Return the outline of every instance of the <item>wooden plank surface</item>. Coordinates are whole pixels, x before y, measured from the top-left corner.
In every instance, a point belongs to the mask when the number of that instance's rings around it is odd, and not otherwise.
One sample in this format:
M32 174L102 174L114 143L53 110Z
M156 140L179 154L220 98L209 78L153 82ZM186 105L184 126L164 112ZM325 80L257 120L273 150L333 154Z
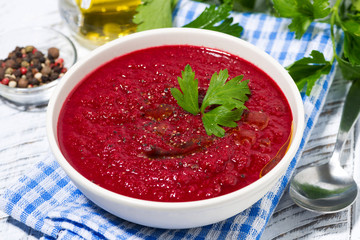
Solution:
M11 185L33 165L48 154L49 148L46 138L45 125L45 109L36 109L27 112L12 108L4 101L0 99L0 194ZM286 191L263 234L262 240L277 239L285 240L296 239L334 239L339 240L360 239L360 225L359 221L360 213L360 196L354 205L348 209L334 214L317 214L301 209L294 204ZM298 165L299 169L309 164L324 161L330 157L335 141L345 94L348 88L347 83L338 75L330 89L324 108ZM36 1L14 0L12 1L0 1L0 33L15 28L26 26L51 26L68 34L67 30L61 21L57 8L57 1L38 0ZM357 123L356 128L352 131L341 161L348 172L353 173L356 181L360 184L360 123ZM38 239L43 235L18 222L0 211L0 239ZM76 43L80 57L84 57L88 52ZM12 16L16 8L16 21Z
M347 209L338 213L326 214L320 214L307 211L302 209L294 204L290 198L288 192L285 192L264 233L262 239L327 239L360 239L359 226L358 220L359 216L359 197L354 205ZM311 164L324 162L330 157L333 150L340 119L345 94L348 89L348 84L338 75L332 85L322 112L314 129L298 165L299 170ZM344 151L341 158L342 164L349 173L354 174L355 180L359 183L360 175L360 166L359 161L355 161L359 156L359 130L360 124L357 123L354 130L350 133L349 140L346 144Z

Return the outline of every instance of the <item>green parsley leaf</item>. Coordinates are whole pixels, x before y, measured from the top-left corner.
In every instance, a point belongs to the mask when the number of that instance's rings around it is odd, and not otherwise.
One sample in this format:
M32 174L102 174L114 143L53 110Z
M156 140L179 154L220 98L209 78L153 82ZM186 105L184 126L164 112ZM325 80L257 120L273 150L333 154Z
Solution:
M356 11L360 11L360 0L352 0L351 3L352 1L352 6L355 10Z
M206 131L208 135L210 135L214 134L215 136L222 137L225 135L225 131L221 126L231 127L235 127L238 125L234 122L241 119L241 116L243 112L243 109L234 109L234 110L226 106L219 106L212 110L203 114L202 120Z
M344 78L348 80L359 80L360 82L360 64L358 65L353 65L349 62L346 60L339 57L338 56L337 60L339 64L340 69Z
M313 3L312 7L313 11L313 18L316 19L321 19L326 17L330 14L331 10L329 7L330 6L330 2L327 0L314 0Z
M270 0L261 1L255 0L232 0L233 2L233 9L234 11L247 12L266 12L268 11L270 6L272 6L272 1Z
M314 1L308 0L273 0L274 7L277 12L281 17L292 18L292 22L289 26L289 30L296 32L296 38L301 38L302 36L310 25L313 20L327 17L330 13L329 2L328 0L312 0Z
M248 80L242 82L243 76L238 76L226 82L229 76L227 69L220 71L218 75L216 72L212 75L208 89L204 98L200 109L201 113L204 113L206 108L213 105L224 105L230 107L231 109L236 108L240 108L244 107L244 103L248 98L246 94L250 94L250 91L248 87Z
M213 134L217 136L223 137L225 133L225 130L219 126L234 127L238 126L235 121L240 120L243 110L246 109L244 102L248 99L247 94L251 94L248 85L248 80L242 82L243 76L238 76L226 82L229 76L227 70L220 70L219 74L214 73L212 77L207 91L202 103L200 111L203 115L203 121L205 129L208 135L212 135ZM211 106L217 106L217 107L207 112L204 111Z
M181 107L194 115L201 113L204 127L208 135L214 135L222 138L225 134L225 130L220 126L231 127L237 127L236 121L240 120L243 110L246 109L245 103L248 99L248 95L250 92L248 85L249 80L243 81L242 82L243 76L238 76L228 81L227 80L229 76L227 70L222 70L218 73L220 74L214 73L210 81L210 83L200 108L199 109L198 96L198 82L195 78L195 71L194 73L188 64L182 72L182 78L178 78L179 85L183 93L182 94L178 88L172 88L171 93ZM213 109L209 110L211 107L215 107Z
M296 5L297 5L297 1L295 0L274 0L273 2L275 10L276 10L278 14L282 17L288 18L292 18L295 16L299 15Z
M182 78L178 77L178 82L183 93L178 89L176 88L171 88L171 92L173 96L177 101L178 105L182 107L184 110L189 112L193 114L194 115L198 114L200 112L198 100L198 81L195 77L195 72L193 72L190 66L191 65L187 65L182 73Z
M289 26L289 30L295 32L296 34L296 38L300 39L304 34L310 25L312 21L311 18L304 16L300 15L293 18L291 23Z
M233 6L234 4L234 10L239 11L253 11L255 8L256 4L256 0L234 0Z
M321 76L329 73L331 69L331 62L325 60L324 55L320 52L313 50L310 55L312 57L306 57L299 60L295 62L286 68L300 90L302 90L307 83L306 95L310 95L312 89L316 82Z
M138 12L134 15L133 22L136 24L138 24L137 29L138 32L151 29L160 28L172 27L172 11L178 0L143 0L142 4L139 5L136 10Z
M352 65L360 65L360 22L356 22L355 20L350 19L346 21L343 21L341 25L344 32L344 54L345 58L347 58Z
M208 7L194 20L188 24L182 27L206 29L210 30L217 31L229 34L233 36L239 37L243 29L240 25L236 24L232 24L234 18L229 17L232 7L229 3L225 3L217 7L214 4Z

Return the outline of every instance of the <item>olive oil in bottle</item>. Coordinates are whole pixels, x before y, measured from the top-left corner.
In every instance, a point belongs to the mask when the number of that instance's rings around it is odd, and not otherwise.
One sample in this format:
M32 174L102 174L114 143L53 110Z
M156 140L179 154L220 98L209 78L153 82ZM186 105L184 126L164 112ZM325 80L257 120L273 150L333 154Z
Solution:
M78 30L77 37L85 43L85 45L89 45L98 46L115 39L136 32L136 25L132 21L134 15L137 7L141 2L141 0L74 0L80 13L77 22Z

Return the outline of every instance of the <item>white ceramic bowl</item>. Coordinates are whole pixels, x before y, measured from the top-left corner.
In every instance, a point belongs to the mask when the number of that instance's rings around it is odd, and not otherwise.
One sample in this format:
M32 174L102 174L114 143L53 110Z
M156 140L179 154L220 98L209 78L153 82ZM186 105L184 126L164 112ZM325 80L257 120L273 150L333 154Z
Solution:
M87 58L73 66L65 75L53 95L48 106L47 125L47 132L51 148L58 162L78 188L91 200L99 206L117 216L132 222L152 227L172 229L189 228L211 224L231 217L249 207L266 194L274 185L279 178L284 174L297 150L303 134L304 124L304 114L302 101L298 90L292 79L284 68L270 56L249 43L238 38L212 31L193 29L172 28L154 30L137 33L114 41L96 49ZM136 199L124 196L107 190L98 186L85 178L74 169L63 156L58 145L57 131L58 115L65 100L74 87L89 73L104 63L118 56L140 49L156 46L185 44L210 47L226 51L245 59L259 67L275 80L284 93L290 105L293 116L293 136L288 151L281 161L267 174L255 182L237 191L211 199L187 202L159 202Z

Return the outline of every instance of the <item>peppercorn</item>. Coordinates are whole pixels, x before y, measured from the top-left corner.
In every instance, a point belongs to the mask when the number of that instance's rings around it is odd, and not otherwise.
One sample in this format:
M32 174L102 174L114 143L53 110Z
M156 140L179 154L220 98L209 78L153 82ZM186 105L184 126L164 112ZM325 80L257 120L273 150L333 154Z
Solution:
M15 60L16 65L17 64L20 64L21 66L22 58L23 57L17 57Z
M15 61L13 59L9 59L5 61L5 66L7 67L11 67L11 68L15 65Z
M57 60L56 58L55 65L61 67L62 67L63 63L64 60L62 58L58 58Z
M44 66L41 71L42 74L48 76L51 72L51 68L48 66Z
M59 57L59 49L54 47L50 48L48 50L48 56L53 57L51 58L55 59Z
M41 78L41 82L45 83L49 81L50 81L50 80L49 76L44 76L44 74Z
M5 74L12 74L14 71L14 69L10 67L8 67L7 69L6 67Z
M44 57L40 57L39 59L40 63L45 63L46 58Z
M33 86L41 84L40 83L40 81L39 80L35 78L31 78L29 81L29 84L33 85Z
M38 51L35 51L34 55L35 59L38 59L44 56L42 52Z
M41 79L42 75L40 72L38 72L34 75L34 79L35 78L39 80Z
M53 71L57 73L61 73L61 69L63 69L59 66L54 66Z
M0 67L0 79L3 79L5 74L5 69L2 67Z
M21 67L20 69L16 69L13 73L15 76L16 77L21 77L22 73L23 74L21 70ZM26 68L25 69L26 71Z
M23 67L28 68L30 64L29 63L29 62L23 60L21 63L21 67Z
M9 81L9 78L3 78L1 81L2 84L7 85L8 85Z
M33 58L30 63L30 64L35 65L39 65L40 64L40 60L37 58Z
M20 78L18 82L18 87L21 88L27 88L27 87L29 83L29 81L25 78Z
M21 51L17 52L16 52L15 56L18 58L21 58L23 54L22 55Z
M23 73L23 75L27 73L27 68L23 67L19 68L21 69L17 69L19 70L22 75Z
M9 81L13 80L16 80L16 76L13 74L8 74L6 76L11 80Z
M27 79L29 79L33 78L33 76L32 72L28 71L25 75Z
M26 46L25 49L26 53L29 53L33 51L34 47L35 46Z
M56 80L59 76L59 74L55 72L53 72L50 76L50 80Z
M13 80L12 80L8 82L8 86L13 88L17 86L17 82Z
M33 75L37 73L38 71L38 69L32 66L30 69Z

